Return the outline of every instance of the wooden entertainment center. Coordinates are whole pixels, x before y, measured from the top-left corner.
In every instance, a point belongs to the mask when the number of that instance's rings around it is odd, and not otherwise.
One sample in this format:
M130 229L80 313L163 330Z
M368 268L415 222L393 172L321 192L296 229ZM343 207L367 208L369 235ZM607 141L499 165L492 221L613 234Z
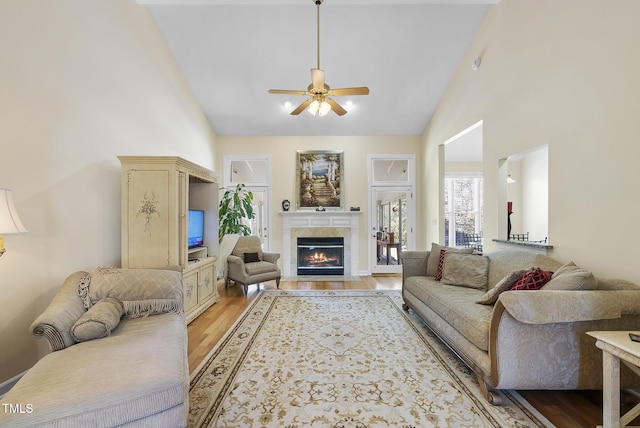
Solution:
M118 156L122 166L121 184L122 190L121 208L122 212L122 224L121 263L123 268L164 268L177 267L182 271L183 281L184 309L188 323L218 300L216 263L218 250L218 186L220 175L179 157L159 156ZM202 246L189 249L187 216L189 210L204 210L204 230Z

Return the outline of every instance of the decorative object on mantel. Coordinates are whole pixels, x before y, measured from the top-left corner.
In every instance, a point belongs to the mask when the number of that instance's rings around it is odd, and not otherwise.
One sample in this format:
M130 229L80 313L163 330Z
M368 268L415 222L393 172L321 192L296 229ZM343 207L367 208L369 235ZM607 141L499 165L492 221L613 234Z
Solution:
M296 198L297 208L301 210L314 209L321 206L330 210L342 210L344 206L344 196L342 192L342 183L344 175L343 167L344 163L343 150L313 150L309 151L297 150L296 180L297 186Z
M0 188L0 258L6 251L3 244L3 239L2 235L27 233L27 230L19 218L13 200L12 192L10 189Z
M290 207L290 201L287 199L286 199L282 201L282 205L283 211L288 211Z
M252 205L253 195L251 191L244 190L245 185L241 183L234 188L226 190L220 201L219 208L219 240L221 241L224 235L229 234L238 234L246 236L251 235L251 229L245 222L254 218Z
M512 226L510 217L513 212L512 209L512 202L510 201L508 202L507 203L508 207L507 212L508 216L507 229L507 240L509 240L511 236L511 230Z
M320 206L319 205L316 209L317 212L324 212L327 210L324 207Z
M350 211L360 211L360 207L359 206L357 207L350 207Z

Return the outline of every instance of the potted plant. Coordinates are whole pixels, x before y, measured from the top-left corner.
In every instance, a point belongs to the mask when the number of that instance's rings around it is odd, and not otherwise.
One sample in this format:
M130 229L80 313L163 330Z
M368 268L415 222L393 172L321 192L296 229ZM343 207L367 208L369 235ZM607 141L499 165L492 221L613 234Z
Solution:
M254 218L252 204L253 196L252 192L244 190L245 184L237 184L234 189L227 189L222 196L219 206L219 240L222 240L223 236L227 234L238 234L247 236L251 234L251 229L245 222Z

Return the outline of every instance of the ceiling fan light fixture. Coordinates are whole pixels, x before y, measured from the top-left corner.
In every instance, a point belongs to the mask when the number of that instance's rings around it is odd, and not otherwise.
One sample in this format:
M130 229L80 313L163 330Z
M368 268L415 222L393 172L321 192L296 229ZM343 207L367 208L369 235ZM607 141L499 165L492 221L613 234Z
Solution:
M318 112L319 116L324 116L331 111L331 107L329 103L323 100L319 107L319 111Z
M327 114L331 111L335 112L338 116L342 116L348 112L331 98L337 96L360 95L368 95L370 90L366 87L357 87L334 89L332 90L325 81L325 74L324 70L320 68L320 6L324 0L311 0L316 4L317 8L317 67L311 69L311 77L312 83L308 86L307 90L293 90L271 89L267 93L274 94L303 95L310 97L291 112L291 115L297 115L306 110L313 115L319 114L321 117Z
M314 100L309 106L307 111L311 114L315 116L318 112L320 107L320 103L316 100Z

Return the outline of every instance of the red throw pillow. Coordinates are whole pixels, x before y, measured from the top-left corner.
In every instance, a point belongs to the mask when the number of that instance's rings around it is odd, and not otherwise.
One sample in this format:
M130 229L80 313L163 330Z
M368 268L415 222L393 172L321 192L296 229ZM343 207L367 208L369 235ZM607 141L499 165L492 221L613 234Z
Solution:
M538 290L544 286L551 278L553 272L544 271L539 268L534 268L526 273L509 289L513 291L518 290Z
M441 248L440 253L438 265L437 272L435 279L436 281L440 281L442 278L443 274L444 262L445 256L447 251Z

